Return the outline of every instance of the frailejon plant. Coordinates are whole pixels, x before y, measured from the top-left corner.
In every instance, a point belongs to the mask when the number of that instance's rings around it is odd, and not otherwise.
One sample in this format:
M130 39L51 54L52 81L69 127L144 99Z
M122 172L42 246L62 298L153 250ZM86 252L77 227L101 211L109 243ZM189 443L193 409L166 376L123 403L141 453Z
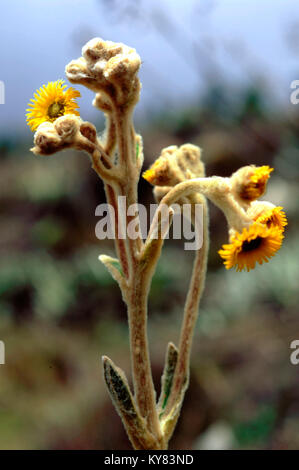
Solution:
M209 241L207 198L222 210L227 218L229 241L219 252L227 269L234 267L239 271L253 269L257 263L267 262L279 249L282 243L286 218L282 208L258 199L264 194L271 169L267 166L257 167L253 165L242 167L229 178L216 176L206 177L200 149L193 145L171 146L163 150L160 157L142 176L154 186L154 195L159 204L147 238L120 236L133 221L138 235L137 187L143 163L142 137L135 132L132 118L134 108L139 99L141 85L137 74L141 64L140 58L134 49L122 44L95 38L83 46L82 57L69 63L66 68L66 75L71 83L85 86L95 92L94 106L104 112L106 119L106 129L103 137L99 137L94 125L80 118L76 99L81 94L72 88L68 89L62 80L48 83L38 90L29 106L27 117L28 126L35 131L33 152L38 155L50 155L68 147L85 151L90 157L93 168L104 183L107 201L113 208L117 226L115 243L116 259L102 254L99 258L119 285L128 311L133 387L131 391L124 373L107 356L103 357L104 376L111 398L121 418L133 447L137 449L166 449L177 422L189 380L189 368L191 344L200 300L205 282ZM162 209L167 206L170 224L173 211L171 205L176 204L203 204L202 245L195 252L193 269L185 304L178 348L172 343L168 344L161 386L161 395L157 401L153 384L147 337L147 300L152 278L160 255L164 239L162 228L164 217ZM136 209L134 216L130 215L119 206L119 196L124 196L128 206L135 205Z

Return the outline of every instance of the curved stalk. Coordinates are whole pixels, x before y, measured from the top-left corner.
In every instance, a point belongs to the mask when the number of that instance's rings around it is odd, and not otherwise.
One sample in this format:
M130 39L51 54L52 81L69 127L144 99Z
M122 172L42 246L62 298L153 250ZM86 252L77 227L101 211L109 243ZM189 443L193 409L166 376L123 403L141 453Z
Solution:
M206 202L202 199L202 204L204 205L203 226L203 243L201 248L196 251L191 278L184 308L184 313L181 330L178 351L178 356L173 378L171 390L167 403L163 413L163 421L167 419L174 409L176 416L171 416L171 423L167 431L167 439L170 438L175 426L186 390L188 386L189 378L189 370L190 356L195 325L198 317L200 299L204 288L207 266L207 262L209 245L208 224L208 211Z

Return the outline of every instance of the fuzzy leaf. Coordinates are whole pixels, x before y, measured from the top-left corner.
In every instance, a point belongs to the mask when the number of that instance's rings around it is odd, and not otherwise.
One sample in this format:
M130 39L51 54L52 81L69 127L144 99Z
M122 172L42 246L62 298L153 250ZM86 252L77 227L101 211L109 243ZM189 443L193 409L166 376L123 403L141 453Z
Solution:
M105 255L99 255L99 260L103 263L110 273L113 278L114 279L118 282L120 283L123 278L123 272L118 259Z
M157 444L155 438L146 428L146 421L140 414L130 390L124 372L113 363L108 357L103 356L104 377L114 405L123 422L129 438L135 449L155 449Z
M174 344L170 342L168 345L167 349L164 369L163 374L161 380L161 392L158 404L158 406L160 413L160 417L162 417L164 408L166 407L167 401L170 394L174 373L177 361L178 354L178 350Z

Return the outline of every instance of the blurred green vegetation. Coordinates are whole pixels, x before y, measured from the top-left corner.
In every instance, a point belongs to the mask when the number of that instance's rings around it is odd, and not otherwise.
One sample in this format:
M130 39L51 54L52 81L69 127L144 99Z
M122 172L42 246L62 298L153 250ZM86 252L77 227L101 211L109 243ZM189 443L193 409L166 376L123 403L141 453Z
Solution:
M6 344L6 365L0 367L1 382L0 401L0 448L125 449L131 447L106 392L100 368L100 355L107 354L129 374L128 334L125 308L116 284L98 260L100 253L113 254L113 245L108 241L97 241L94 230L96 224L95 207L104 200L103 188L85 156L70 151L48 158L34 157L29 151L31 141L11 140L3 136L0 143L0 338ZM290 342L299 338L298 304L299 300L299 247L297 241L299 218L299 107L289 111L268 109L258 88L251 88L234 95L221 87L211 88L202 101L184 109L165 110L146 123L137 123L137 129L142 128L147 168L165 146L189 141L202 147L208 175L229 175L240 166L252 163L274 165L275 172L269 183L266 199L285 207L289 222L283 247L271 262L248 273L226 272L216 251L228 240L226 223L220 212L211 206L211 246L208 275L194 344L190 386L171 446L178 449L197 447L207 432L217 423L225 423L233 437L230 447L266 449L299 448L299 368L290 364ZM154 379L158 391L166 346L169 340L177 342L184 300L192 265L192 252L185 252L181 241L166 241L150 293L149 324ZM153 201L151 187L141 179L140 186L140 202L147 204Z

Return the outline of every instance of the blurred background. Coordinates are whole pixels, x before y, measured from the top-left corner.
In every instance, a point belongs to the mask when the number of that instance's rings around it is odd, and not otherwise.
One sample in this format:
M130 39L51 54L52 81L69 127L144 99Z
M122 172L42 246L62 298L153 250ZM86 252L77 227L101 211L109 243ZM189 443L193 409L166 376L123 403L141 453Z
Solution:
M126 311L117 286L98 260L99 253L114 254L111 242L97 240L95 207L104 200L103 187L85 155L69 151L47 158L36 157L30 151L33 135L25 122L25 109L35 90L44 83L64 77L64 67L72 59L78 57L85 42L96 36L127 44L137 49L143 61L140 73L143 89L135 115L136 130L144 137L146 169L165 146L190 142L202 147L208 175L227 176L241 166L252 163L273 166L275 171L269 182L266 199L285 207L289 222L283 247L271 262L247 273L225 270L216 251L227 241L227 226L220 212L211 206L211 245L208 275L193 347L190 385L178 425L170 445L170 449L299 449L299 367L290 363L290 343L299 337L299 247L297 243L299 219L299 106L290 103L291 82L299 78L299 9L297 0L225 0L163 0L28 0L24 2L13 0L1 5L0 50L0 79L5 85L5 104L0 105L0 336L6 347L6 365L0 365L0 449L129 449L130 445L105 388L100 365L101 354L107 354L130 375ZM192 252L183 251L183 242L168 240L154 278L149 300L149 335L154 379L158 393L167 341L177 342L185 296L192 265ZM101 133L104 125L103 117L91 105L93 94L79 87L83 97L79 100L82 119L94 121ZM150 184L140 180L140 202L150 204L153 200Z

